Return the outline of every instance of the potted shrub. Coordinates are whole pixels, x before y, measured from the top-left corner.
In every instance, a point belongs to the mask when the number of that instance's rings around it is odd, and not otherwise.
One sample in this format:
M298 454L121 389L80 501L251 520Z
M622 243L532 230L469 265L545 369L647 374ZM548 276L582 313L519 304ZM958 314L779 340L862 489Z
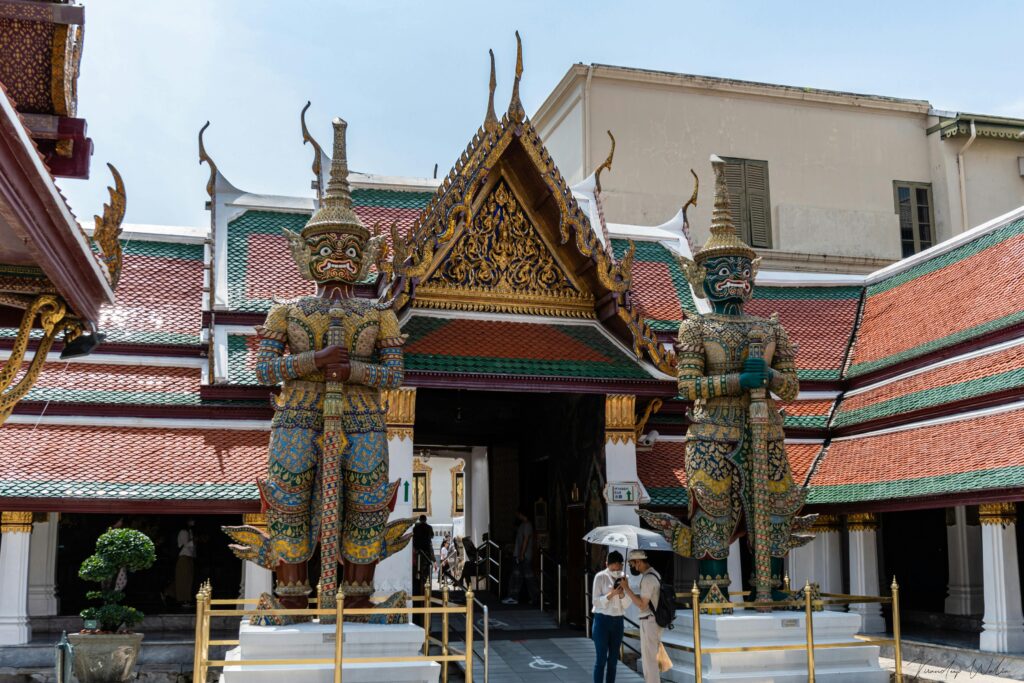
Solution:
M99 606L87 608L81 612L86 627L80 634L72 634L69 638L74 647L74 673L80 683L122 683L132 677L143 635L131 632L131 628L142 621L144 615L136 609L123 604L128 572L150 568L156 560L155 549L151 540L143 533L132 529L118 528L109 530L98 538L95 553L82 562L78 576L84 580L99 583L100 590L87 592L88 599L102 601Z

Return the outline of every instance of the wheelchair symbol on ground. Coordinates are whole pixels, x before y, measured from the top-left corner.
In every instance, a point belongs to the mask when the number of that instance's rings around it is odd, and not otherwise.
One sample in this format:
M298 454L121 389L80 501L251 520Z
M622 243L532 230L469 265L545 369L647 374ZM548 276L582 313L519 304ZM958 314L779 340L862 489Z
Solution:
M533 661L529 664L530 668L540 670L546 670L567 669L567 667L558 663L546 660L539 656L534 656Z

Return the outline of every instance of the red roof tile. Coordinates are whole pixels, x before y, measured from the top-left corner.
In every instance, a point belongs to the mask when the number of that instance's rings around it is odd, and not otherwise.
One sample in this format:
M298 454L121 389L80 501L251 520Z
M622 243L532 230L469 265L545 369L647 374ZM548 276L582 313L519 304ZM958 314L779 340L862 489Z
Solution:
M659 488L686 487L685 457L685 442L658 440L650 450L637 450L637 465L638 475L646 489ZM802 484L813 461L823 446L818 443L786 443L786 450L794 480L798 484Z
M821 288L804 288L807 298L755 298L748 303L745 309L750 314L765 317L777 313L791 340L798 344L796 363L803 379L838 380L855 321L859 302L858 298L812 298ZM774 288L755 288L755 295L763 290ZM793 296L801 295L798 290ZM800 290L794 287L785 289Z
M202 245L196 245L133 241L126 245L121 277L115 293L115 304L102 307L98 328L108 334L107 343L198 344L202 321L203 295L203 274Z
M12 496L12 491L24 496L39 495L39 490L50 490L54 495L87 496L104 495L104 485L125 493L135 485L138 497L195 497L258 498L254 481L265 472L269 431L182 429L124 428L101 426L76 426L7 424L0 432L0 451L6 454L0 462L0 496Z
M1024 220L1005 227L869 288L862 321L852 356L850 375L861 374L970 337L976 332L1004 320L1019 318L1024 310L1024 288L1020 287L1021 265L1024 261Z
M952 475L1024 465L1024 410L1017 409L975 418L873 435L834 440L815 473L811 483L815 487L898 481Z

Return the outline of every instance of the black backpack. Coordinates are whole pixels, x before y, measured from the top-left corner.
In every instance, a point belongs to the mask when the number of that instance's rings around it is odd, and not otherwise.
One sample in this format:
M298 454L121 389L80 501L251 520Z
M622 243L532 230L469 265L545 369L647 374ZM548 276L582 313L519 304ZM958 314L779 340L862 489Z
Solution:
M659 582L659 595L657 604L653 611L655 621L659 627L673 629L676 609L675 606L675 592L673 586L662 581L660 575L654 574Z

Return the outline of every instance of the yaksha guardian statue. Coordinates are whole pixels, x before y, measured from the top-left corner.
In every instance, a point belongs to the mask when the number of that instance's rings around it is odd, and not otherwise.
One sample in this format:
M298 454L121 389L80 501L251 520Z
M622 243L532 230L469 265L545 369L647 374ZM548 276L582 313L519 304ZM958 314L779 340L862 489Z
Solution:
M272 306L259 333L256 377L264 385L283 385L275 406L266 478L258 482L267 519L267 533L251 526L224 528L237 543L231 547L238 556L276 571L276 600L265 593L263 603L291 608L306 608L310 591L307 564L318 543L321 551L320 606L328 609L336 604L339 562L343 569L341 585L348 607L370 607L376 563L408 544L411 519L387 523L399 482L389 483L385 415L380 390L399 387L403 379L403 341L395 314L387 304L355 296L354 285L365 278L381 247L381 238L371 236L352 209L345 145L346 122L334 119L334 152L329 183L322 204L299 234L286 230L291 252L303 278L316 282L316 294ZM405 602L404 592L391 597L388 602Z
M809 526L814 517L795 518L805 499L806 490L794 482L785 451L782 417L771 395L790 401L797 396L799 388L794 360L795 350L776 315L766 319L744 314L744 305L751 297L760 258L737 234L730 215L723 160L713 155L715 198L710 238L692 259L679 259L696 294L710 302L712 313L688 316L680 326L677 349L678 396L693 403L684 454L689 498L689 526L667 514L641 511L641 515L664 534L682 556L698 558L701 601L727 603L729 583L727 560L731 542L745 535L754 555L756 598L762 603L781 598L782 562L789 549L804 544L813 537L800 533Z

